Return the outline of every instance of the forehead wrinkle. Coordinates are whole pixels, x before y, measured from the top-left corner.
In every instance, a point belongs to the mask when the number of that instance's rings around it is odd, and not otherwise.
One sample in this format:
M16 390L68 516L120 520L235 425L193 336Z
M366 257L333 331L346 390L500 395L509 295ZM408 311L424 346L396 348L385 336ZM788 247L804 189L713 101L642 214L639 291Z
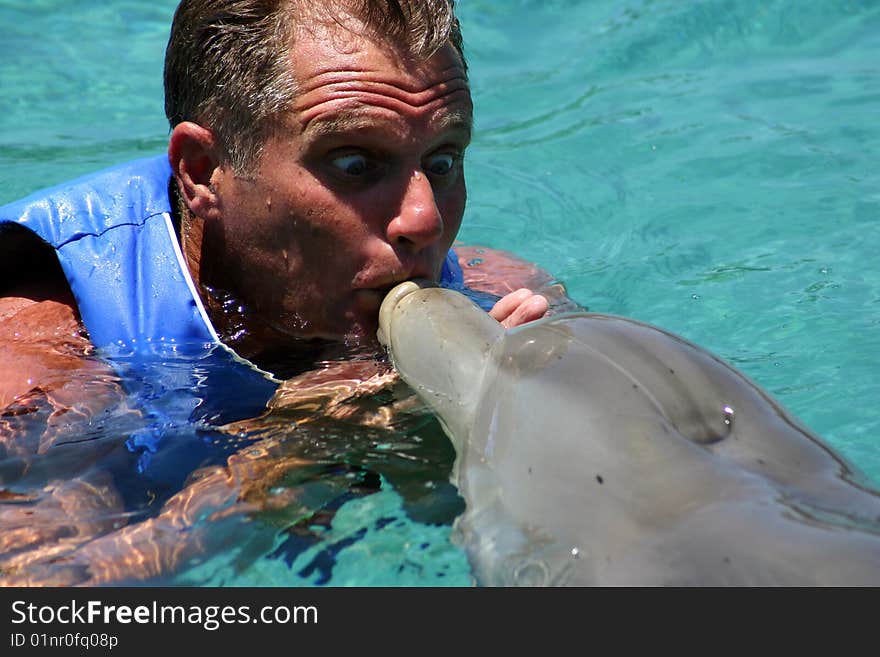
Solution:
M392 109L395 103L419 110L428 108L432 105L459 102L456 96L462 96L467 104L471 104L469 88L466 83L458 84L437 83L426 89L416 92L405 91L396 85L360 79L326 82L308 89L303 89L294 104L295 108L301 113L307 113L330 101L351 99L367 101L363 104L374 104Z
M460 103L449 103L444 95L419 106L413 105L382 95L366 94L362 93L337 93L330 98L325 98L313 105L295 108L296 116L300 119L302 132L312 138L328 134L350 132L373 129L391 124L387 121L378 121L376 112L398 114L401 105L417 110L425 115L427 123L435 130L446 131L457 129L466 133L469 140L472 129L472 113L469 95L465 106ZM453 90L449 95L461 93Z
M359 83L380 85L399 90L401 94L415 95L430 92L432 88L452 86L459 88L466 88L470 85L468 79L460 67L452 67L440 72L438 77L427 81L419 79L415 74L408 79L388 82L386 76L381 72L368 69L354 68L347 68L343 70L330 66L326 68L316 70L309 75L307 81L300 81L302 93L307 93L323 86L350 83L355 85Z

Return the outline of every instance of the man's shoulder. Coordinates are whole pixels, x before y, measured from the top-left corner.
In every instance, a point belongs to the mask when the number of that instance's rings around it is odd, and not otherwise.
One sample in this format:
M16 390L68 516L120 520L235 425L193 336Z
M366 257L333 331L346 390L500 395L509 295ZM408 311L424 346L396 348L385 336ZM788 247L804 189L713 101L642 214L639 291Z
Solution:
M63 281L40 276L0 293L0 411L33 388L43 386L44 392L65 379L70 370L82 367L81 359L90 351L90 343L79 320L73 298Z
M524 287L546 297L554 313L584 309L581 305L569 298L564 284L540 266L509 252L488 247L456 244L455 249L462 271L465 286L476 291L501 297Z
M552 281L553 277L546 271L537 265L509 252L488 247L456 244L455 248L463 273L465 282L469 287L482 291L502 296L521 288L538 289Z

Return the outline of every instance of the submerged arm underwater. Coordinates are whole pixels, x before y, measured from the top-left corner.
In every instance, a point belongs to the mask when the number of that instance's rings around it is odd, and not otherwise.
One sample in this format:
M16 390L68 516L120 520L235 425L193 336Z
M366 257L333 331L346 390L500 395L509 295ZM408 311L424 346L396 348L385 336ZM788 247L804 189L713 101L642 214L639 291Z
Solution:
M566 313L505 331L457 292L407 282L390 291L381 308L379 336L400 375L438 415L456 450L454 478L467 509L456 522L456 537L466 551L479 585L880 585L880 495L863 483L846 461L746 377L707 351L661 329L626 318L588 313Z

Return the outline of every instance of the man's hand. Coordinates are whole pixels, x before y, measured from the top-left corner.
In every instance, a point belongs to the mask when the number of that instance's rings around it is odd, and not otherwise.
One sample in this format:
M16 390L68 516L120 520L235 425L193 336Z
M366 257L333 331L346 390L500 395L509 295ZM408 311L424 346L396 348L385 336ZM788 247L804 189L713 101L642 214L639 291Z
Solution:
M549 307L549 302L544 296L537 294L526 288L522 288L506 295L494 305L489 314L506 328L512 328L543 317Z

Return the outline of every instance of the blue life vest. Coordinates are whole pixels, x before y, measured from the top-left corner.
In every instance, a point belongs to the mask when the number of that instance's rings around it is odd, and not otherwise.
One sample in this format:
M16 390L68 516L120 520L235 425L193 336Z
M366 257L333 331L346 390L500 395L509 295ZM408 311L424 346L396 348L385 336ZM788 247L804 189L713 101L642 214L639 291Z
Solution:
M163 155L133 161L44 190L0 208L0 224L11 222L28 228L55 249L92 342L98 348L118 347L124 351L151 352L160 344L200 344L206 347L220 342L207 315L185 264L173 225L168 190L171 172L167 157ZM463 288L463 275L454 253L450 251L443 265L441 285Z

